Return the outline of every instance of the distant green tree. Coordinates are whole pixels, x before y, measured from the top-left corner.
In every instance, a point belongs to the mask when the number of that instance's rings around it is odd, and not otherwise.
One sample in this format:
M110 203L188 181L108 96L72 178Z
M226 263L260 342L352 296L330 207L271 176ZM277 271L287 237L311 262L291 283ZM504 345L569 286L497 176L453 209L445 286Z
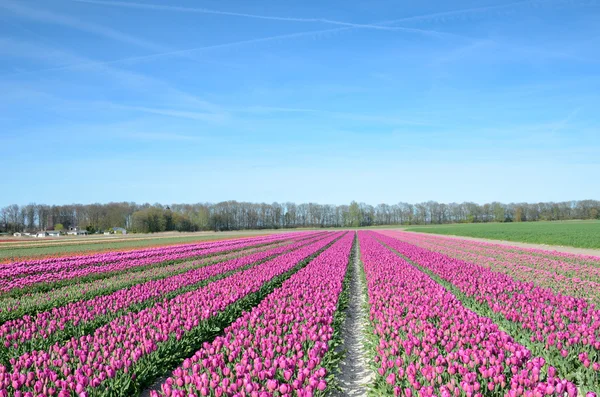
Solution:
M164 211L165 227L165 231L170 231L175 230L175 223L173 218L174 218L173 214L169 206L168 205Z
M503 222L506 218L504 209L500 203L493 203L492 206L493 206L494 220L497 222Z
M59 231L65 230L64 229L64 225L60 223L58 223L54 225L54 230Z
M515 210L515 214L514 218L515 222L520 222L525 220L524 217L525 219L523 212L523 208L519 206Z
M362 218L360 209L359 205L356 201L352 201L349 207L349 222L351 227L359 227L361 224L361 218Z
M149 233L160 232L166 230L166 221L163 208L158 207L151 207L134 212L132 217L133 219L133 227L136 232Z

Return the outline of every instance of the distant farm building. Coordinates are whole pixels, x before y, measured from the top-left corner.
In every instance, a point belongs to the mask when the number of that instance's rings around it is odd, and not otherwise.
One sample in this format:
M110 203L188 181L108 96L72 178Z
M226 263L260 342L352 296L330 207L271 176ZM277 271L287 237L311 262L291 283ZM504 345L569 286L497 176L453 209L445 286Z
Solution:
M35 237L40 238L49 237L58 237L61 235L61 231L51 230L49 231L40 231L35 234Z
M77 227L70 227L68 231L67 230L67 235L87 235L88 233L88 231L84 229L81 229Z
M16 232L12 235L16 237L21 237L22 235L22 233L18 232Z
M127 230L121 227L113 227L112 229L113 233L118 234L123 234L123 235L127 234Z

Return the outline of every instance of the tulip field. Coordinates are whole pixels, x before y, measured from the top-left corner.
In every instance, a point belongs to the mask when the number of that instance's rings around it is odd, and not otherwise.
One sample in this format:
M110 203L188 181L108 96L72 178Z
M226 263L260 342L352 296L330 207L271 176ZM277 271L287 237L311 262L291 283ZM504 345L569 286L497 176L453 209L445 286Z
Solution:
M359 395L418 397L542 396L595 397L600 390L600 257L576 255L394 230L302 231L120 251L24 260L0 264L0 396L36 397L41 396L115 397L122 396L181 397L203 396L296 397L351 395L344 386L353 378L342 369L349 343L343 337L348 318L355 315L347 302L365 296L364 335L359 351L371 376Z

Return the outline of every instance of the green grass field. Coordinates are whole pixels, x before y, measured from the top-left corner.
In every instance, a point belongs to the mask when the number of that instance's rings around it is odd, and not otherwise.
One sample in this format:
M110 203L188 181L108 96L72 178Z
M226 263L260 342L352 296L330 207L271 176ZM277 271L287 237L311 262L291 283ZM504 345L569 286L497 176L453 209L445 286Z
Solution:
M404 230L419 232L472 237L540 244L568 246L583 248L600 248L600 221L568 221L560 222L533 222L511 223L465 224L414 226L408 227Z

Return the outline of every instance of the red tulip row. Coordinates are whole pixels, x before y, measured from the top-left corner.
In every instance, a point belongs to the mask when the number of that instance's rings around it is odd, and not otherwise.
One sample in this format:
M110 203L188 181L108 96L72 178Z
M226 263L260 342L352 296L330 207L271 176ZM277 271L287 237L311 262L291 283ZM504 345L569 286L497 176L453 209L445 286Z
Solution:
M327 363L322 360L330 348L329 344L334 334L333 322L347 269L355 233L348 233L269 295L251 311L245 313L226 330L224 335L208 342L169 377L161 386L161 392L152 392L153 396L185 397L190 396L289 396L310 397L314 395L322 395L327 387Z
M409 244L381 234L376 234L378 239L438 278L459 296L463 303L480 314L491 318L521 343L529 348L535 355L545 357L549 364L555 367L559 375L575 383L584 392L600 391L600 310L586 300L558 294L549 289L516 280L506 275L472 263L459 260Z
M164 365L188 356L197 349L198 344L217 331L222 324L233 321L233 316L238 317L245 305L254 304L255 300L261 298L263 291L269 293L281 277L285 277L305 260L341 237L341 233L330 233L328 237L212 283L169 300L163 300L150 307L139 312L126 314L97 329L94 333L53 345L45 350L28 352L13 360L11 369L0 366L0 395L23 396L25 392L38 396L68 396L76 394L82 397L93 395L129 396L136 393L143 384L156 376Z
M482 396L487 395L530 396L547 395L576 397L577 390L574 384L556 376L555 368L548 368L543 358L533 357L528 349L517 342L488 318L480 316L463 306L457 298L425 274L378 242L375 237L385 237L371 232L360 231L359 238L369 297L371 324L376 337L372 344L376 374L375 389L380 395L410 396Z

